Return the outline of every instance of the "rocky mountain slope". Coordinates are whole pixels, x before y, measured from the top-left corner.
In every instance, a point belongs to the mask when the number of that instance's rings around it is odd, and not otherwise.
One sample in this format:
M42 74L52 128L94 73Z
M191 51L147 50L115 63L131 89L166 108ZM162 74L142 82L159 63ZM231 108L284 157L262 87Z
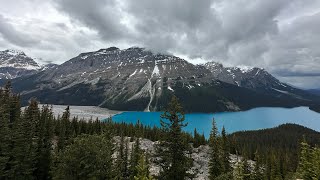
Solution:
M309 92L316 95L320 96L320 89L309 89L311 90L306 90Z
M264 69L255 67L254 68L244 67L224 67L222 64L214 62L209 62L203 65L211 71L214 77L222 81L242 87L251 88L249 89L270 88L276 88L287 87L287 85L281 82L266 71Z
M79 105L91 105L105 107L116 110L137 110L154 111L163 109L172 95L176 95L181 101L186 111L201 112L224 111L233 111L262 106L284 106L288 107L320 103L320 98L282 83L262 69L256 68L244 70L239 68L225 68L221 65L216 63L208 63L204 65L194 65L181 58L169 55L156 54L142 48L135 47L122 50L112 47L93 52L83 53L58 66L53 67L29 76L21 77L12 80L13 86L17 92L21 93L24 103L31 97L36 97L43 103Z
M0 51L0 79L12 79L18 77L32 74L36 72L42 68L31 58L27 56L24 52L16 50L3 50L5 51Z

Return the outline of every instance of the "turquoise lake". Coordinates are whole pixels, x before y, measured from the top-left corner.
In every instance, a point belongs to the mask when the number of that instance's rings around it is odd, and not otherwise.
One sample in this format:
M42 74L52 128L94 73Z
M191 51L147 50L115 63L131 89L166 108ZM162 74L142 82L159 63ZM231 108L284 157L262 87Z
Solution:
M189 125L183 129L191 133L194 131L195 127L199 133L204 133L206 137L208 137L211 129L212 123L212 119L215 118L219 131L221 131L223 125L228 133L245 130L255 130L275 127L282 124L287 123L293 123L301 125L315 130L320 132L320 113L312 111L307 107L285 108L262 107L260 108L255 108L247 111L237 112L206 113L198 113L186 114L186 121ZM118 122L135 123L139 120L143 125L152 126L160 126L160 116L161 112L123 112L112 117L114 122Z

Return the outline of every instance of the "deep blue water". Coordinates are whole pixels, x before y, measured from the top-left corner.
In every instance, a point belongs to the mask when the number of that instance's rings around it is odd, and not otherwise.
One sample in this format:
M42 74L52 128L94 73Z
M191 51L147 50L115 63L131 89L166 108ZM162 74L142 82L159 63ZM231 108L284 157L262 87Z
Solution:
M206 137L208 137L212 126L212 119L215 118L219 131L221 131L223 125L228 133L231 133L236 131L247 130L253 130L276 127L277 126L286 123L293 123L301 125L315 130L320 132L320 113L312 111L307 107L287 108L262 107L240 112L233 112L211 113L198 113L186 114L186 122L188 122L188 126L183 129L186 131L193 132L195 127L199 133L204 133ZM142 124L152 126L160 126L160 116L161 112L123 112L112 117L113 121L117 122L136 123L138 118Z

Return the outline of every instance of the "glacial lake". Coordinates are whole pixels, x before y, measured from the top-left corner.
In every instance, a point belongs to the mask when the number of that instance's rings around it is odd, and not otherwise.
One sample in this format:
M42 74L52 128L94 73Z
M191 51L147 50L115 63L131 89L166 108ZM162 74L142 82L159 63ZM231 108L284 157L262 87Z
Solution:
M212 119L214 118L217 124L219 131L221 131L223 125L228 133L245 130L255 130L275 127L282 124L288 123L292 123L301 125L312 129L320 132L320 113L315 112L311 110L307 107L285 108L271 107L262 107L260 108L255 108L247 111L235 112L207 113L196 113L186 114L186 121L188 124L188 126L184 128L185 131L193 133L195 127L199 133L204 133L206 137L208 137L212 126ZM112 119L115 122L135 123L139 120L143 125L152 126L160 126L160 116L161 112L124 112L113 116Z

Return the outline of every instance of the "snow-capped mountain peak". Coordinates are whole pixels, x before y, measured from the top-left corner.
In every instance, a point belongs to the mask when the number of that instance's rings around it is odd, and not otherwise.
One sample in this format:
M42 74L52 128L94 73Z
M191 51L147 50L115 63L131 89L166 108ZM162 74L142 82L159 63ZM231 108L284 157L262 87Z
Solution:
M25 57L25 53L23 51L11 49L7 49L9 50L1 51L3 52L13 56L24 55Z
M37 62L32 59L33 58L27 56L23 51L10 49L8 50L0 51L0 79L10 79L22 76L31 74L36 72L41 68Z

